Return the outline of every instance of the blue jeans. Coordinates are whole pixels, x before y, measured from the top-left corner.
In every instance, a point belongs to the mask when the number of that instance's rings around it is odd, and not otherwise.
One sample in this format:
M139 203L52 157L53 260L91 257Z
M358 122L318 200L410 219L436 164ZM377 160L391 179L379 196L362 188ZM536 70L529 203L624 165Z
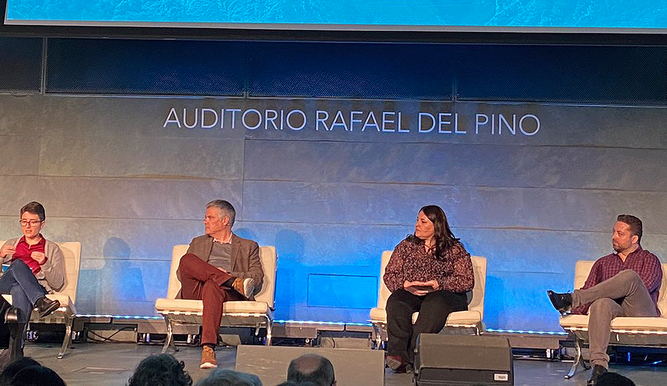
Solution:
M19 323L28 323L32 310L37 300L45 296L46 292L45 288L40 284L31 270L22 260L15 259L0 278L0 294L11 294L12 298L12 306L21 310Z

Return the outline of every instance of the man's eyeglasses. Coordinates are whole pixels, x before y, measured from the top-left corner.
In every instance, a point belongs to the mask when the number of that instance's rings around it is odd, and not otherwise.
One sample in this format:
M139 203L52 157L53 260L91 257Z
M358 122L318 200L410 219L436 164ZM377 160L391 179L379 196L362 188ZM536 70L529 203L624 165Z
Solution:
M28 225L35 226L41 223L43 221L39 220L19 220L19 223L24 227Z

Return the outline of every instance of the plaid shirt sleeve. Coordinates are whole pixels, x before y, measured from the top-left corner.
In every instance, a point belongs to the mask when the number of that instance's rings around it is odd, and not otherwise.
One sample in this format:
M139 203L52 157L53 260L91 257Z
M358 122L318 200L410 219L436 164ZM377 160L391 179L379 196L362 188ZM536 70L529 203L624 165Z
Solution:
M662 269L661 264L658 258L654 255L646 251L647 255L640 267L634 269L639 275L646 287L649 293L653 293L660 287L662 280Z

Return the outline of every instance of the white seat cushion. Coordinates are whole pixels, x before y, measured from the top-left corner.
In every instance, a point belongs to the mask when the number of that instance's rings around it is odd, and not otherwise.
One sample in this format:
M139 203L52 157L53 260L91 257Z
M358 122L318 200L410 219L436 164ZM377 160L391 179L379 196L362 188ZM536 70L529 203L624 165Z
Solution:
M662 332L667 332L667 317L617 317L612 320L611 326L612 330L633 331ZM582 329L586 330L588 326L588 315L567 315L569 316L562 317L560 323L563 328L568 329Z
M581 329L582 328L587 328L588 324L588 315L568 315L560 318L560 324L564 329L573 328Z
M381 308L376 307L371 309L370 314L370 318L372 322L375 322L386 323L386 310L383 308Z
M173 313L173 311L193 313L201 314L203 311L203 303L201 300L179 299L158 298L155 307L158 313L163 314ZM269 312L268 304L264 302L246 301L229 301L224 303L223 309L224 313L263 313L265 314Z
M481 316L479 312L475 310L469 310L467 311L461 311L453 312L448 316L447 320L446 325L474 325L481 321Z
M470 325L472 326L480 322L481 318L479 312L474 310L469 310L465 311L451 312L446 321L446 325ZM371 322L386 323L387 319L386 309L376 307L370 310L370 316ZM418 311L412 314L412 322L414 323L418 316Z

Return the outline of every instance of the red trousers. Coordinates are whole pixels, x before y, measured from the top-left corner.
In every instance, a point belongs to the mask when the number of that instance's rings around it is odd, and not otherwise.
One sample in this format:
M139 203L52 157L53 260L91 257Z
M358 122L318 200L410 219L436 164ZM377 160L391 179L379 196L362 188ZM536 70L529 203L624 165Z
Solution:
M217 345L218 332L223 312L223 302L230 300L244 300L242 295L229 287L223 287L223 283L229 280L232 276L221 270L202 260L192 253L187 253L180 259L179 268L181 287L181 297L184 299L194 299L203 301L202 331L201 342L202 345L206 344Z

